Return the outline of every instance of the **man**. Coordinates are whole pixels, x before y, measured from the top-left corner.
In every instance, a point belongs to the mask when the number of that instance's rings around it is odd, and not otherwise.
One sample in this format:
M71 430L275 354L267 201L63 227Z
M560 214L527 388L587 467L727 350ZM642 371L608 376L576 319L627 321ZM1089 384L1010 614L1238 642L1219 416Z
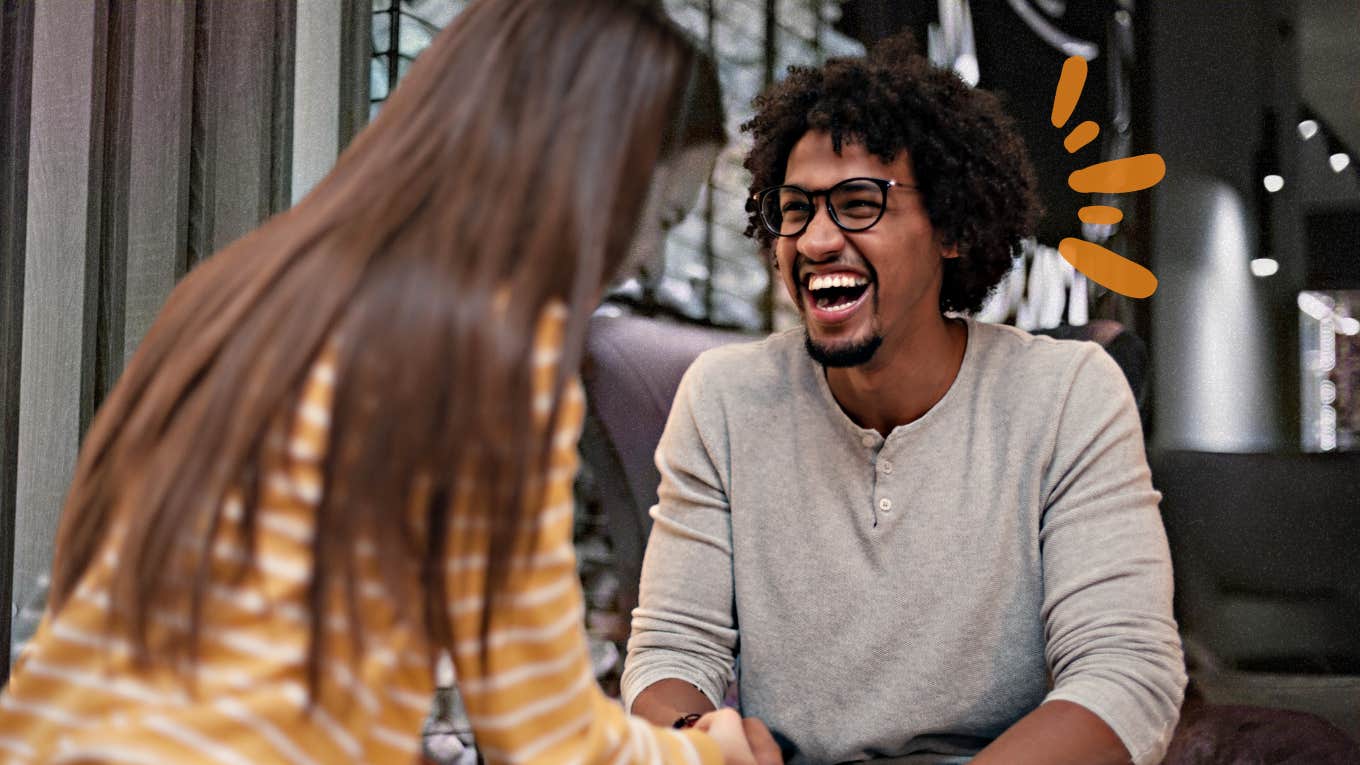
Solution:
M952 315L976 310L1005 272L1036 214L1032 177L1020 141L994 99L930 65L901 38L881 45L869 59L837 59L818 69L800 68L758 100L748 167L753 174L752 223L803 318L803 328L705 353L681 383L656 458L662 477L622 686L633 712L667 724L720 704L740 653L740 706L797 747L797 762L824 763L895 757L919 763L1156 763L1172 735L1186 680L1172 606L1169 556L1131 392L1116 364L1096 344L1057 341ZM751 719L754 742L764 727Z

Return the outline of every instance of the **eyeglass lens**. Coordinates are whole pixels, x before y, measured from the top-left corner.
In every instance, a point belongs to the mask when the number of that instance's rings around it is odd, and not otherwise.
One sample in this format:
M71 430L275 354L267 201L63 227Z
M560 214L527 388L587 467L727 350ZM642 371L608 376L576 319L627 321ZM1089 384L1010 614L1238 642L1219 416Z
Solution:
M827 192L834 222L846 231L859 231L869 228L882 216L887 192L873 181L852 179L838 184ZM809 193L796 186L782 186L771 190L762 197L761 204L762 219L771 232L781 236L794 236L802 232L815 214L815 201Z

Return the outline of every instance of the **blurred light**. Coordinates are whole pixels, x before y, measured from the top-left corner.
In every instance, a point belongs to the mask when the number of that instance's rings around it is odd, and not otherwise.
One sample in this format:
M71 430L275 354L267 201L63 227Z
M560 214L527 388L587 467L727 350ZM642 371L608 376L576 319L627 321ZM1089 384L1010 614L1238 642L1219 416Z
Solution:
M1268 277L1273 275L1279 271L1279 263L1274 258L1256 258L1251 261L1250 268L1253 275L1259 277Z
M1332 315L1332 307L1314 294L1310 292L1300 292L1298 296L1297 301L1300 310L1315 320L1320 321Z
M1311 139L1318 131L1319 127L1317 122L1311 119L1307 119L1298 123L1298 130L1300 135L1303 140Z
M1263 182L1266 189L1272 193L1277 192L1283 188L1284 182L1283 177L1277 174L1269 174L1264 177Z
M1337 448L1337 412L1332 406L1324 405L1319 410L1320 449L1324 451L1331 451Z
M1322 404L1327 405L1331 405L1335 403L1337 395L1337 388L1334 382L1328 379L1324 379L1319 386L1319 399Z
M1337 332L1342 335L1351 336L1360 335L1360 319L1352 317L1342 317L1337 323Z
M954 62L954 71L971 87L976 87L980 80L980 68L978 60L975 55L965 53L960 55Z
M1334 172L1339 173L1349 166L1350 162L1350 156L1345 153L1339 152L1331 155L1329 159L1330 165Z
M1316 370L1320 372L1329 372L1335 368L1337 344L1336 337L1336 325L1331 314L1319 322L1319 332L1318 336L1319 344Z
M1172 183L1167 192L1178 194L1195 213L1185 216L1175 236L1186 246L1200 248L1201 255L1182 267L1183 279L1159 272L1165 290L1177 281L1177 296L1188 309L1187 315L1214 317L1209 321L1187 321L1185 343L1174 350L1177 382L1166 391L1171 402L1167 420L1180 420L1158 435L1164 442L1202 451L1251 451L1271 436L1260 424L1272 416L1268 401L1274 393L1261 371L1275 363L1273 351L1267 348L1267 318L1257 306L1257 293L1262 285L1244 264L1256 238L1256 223L1248 213L1241 195L1221 180L1190 174L1187 187ZM1232 353L1223 353L1223 347L1232 347ZM1193 195L1180 189L1195 189Z

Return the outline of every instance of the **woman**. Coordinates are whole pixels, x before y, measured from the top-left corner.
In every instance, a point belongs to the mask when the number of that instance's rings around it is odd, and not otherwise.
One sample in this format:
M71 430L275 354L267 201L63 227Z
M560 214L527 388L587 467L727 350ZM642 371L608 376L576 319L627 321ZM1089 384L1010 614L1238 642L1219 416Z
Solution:
M659 147L691 68L692 51L656 12L619 0L478 0L421 57L380 114L308 198L201 265L177 288L88 433L59 530L49 612L16 666L0 707L0 751L13 762L379 762L414 759L431 695L434 657L449 652L482 754L491 761L752 761L735 713L705 718L695 731L664 731L630 719L594 685L589 668L570 535L574 447L584 406L574 371L588 314L624 255Z

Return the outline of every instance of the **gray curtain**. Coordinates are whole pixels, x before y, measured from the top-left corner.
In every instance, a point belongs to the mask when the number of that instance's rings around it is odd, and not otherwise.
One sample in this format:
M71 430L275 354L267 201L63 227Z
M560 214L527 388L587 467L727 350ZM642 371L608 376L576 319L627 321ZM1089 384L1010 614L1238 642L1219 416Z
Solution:
M198 262L290 204L294 140L307 141L316 121L294 122L295 91L311 81L294 77L298 15L335 8L318 0L198 0L148 3L45 0L41 3L0 3L0 239L0 589L0 680L8 674L11 641L26 638L41 610L56 526L82 437L99 403L117 379L175 283ZM338 151L366 121L370 6L363 1L343 0L336 32L303 66L338 66L339 92L306 93L310 103L331 104L326 138Z

